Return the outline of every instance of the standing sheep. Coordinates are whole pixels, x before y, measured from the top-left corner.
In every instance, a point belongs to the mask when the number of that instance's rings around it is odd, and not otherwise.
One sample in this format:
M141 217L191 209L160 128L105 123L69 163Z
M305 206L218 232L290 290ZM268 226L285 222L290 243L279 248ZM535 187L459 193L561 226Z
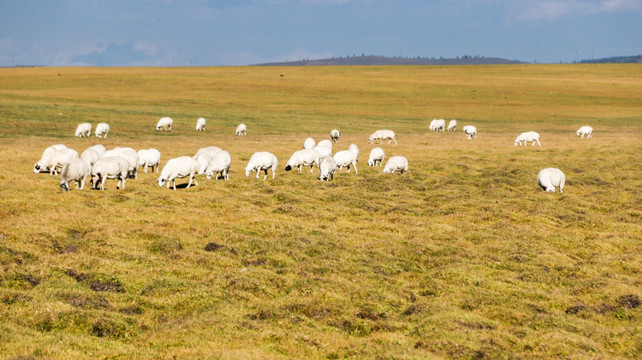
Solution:
M383 143L383 140L388 140L388 145L392 141L394 141L396 145L397 143L394 131L390 130L378 130L373 133L373 135L372 133L368 139L368 143L372 144L376 140L380 140L380 143Z
M355 144L350 144L348 150L354 153L356 161L358 161L358 157L360 153L358 146Z
M102 156L106 151L106 147L101 144L97 144L90 147L90 149L92 149L96 151L99 155L100 156Z
M188 189L191 185L193 181L196 186L198 186L195 176L199 168L199 162L188 156L181 156L181 157L170 159L165 165L161 171L161 175L158 179L158 183L161 188L167 182L167 188L170 189L170 182L172 182L174 191L176 191L176 178L180 178L189 177Z
M537 182L540 187L546 191L555 192L555 188L559 187L561 193L563 193L563 189L565 184L565 174L560 170L556 168L547 168L539 171L537 178Z
M125 189L126 181L128 174L129 162L125 159L119 156L113 156L98 159L92 168L91 172L93 188L96 188L99 182L101 190L104 190L106 179L118 179L118 181L116 189L119 189L122 182L122 189Z
M128 169L130 177L137 179L137 169L139 164L139 160L138 153L134 149L127 147L115 147L115 148L105 152L101 157L110 157L119 156L127 160L129 164Z
M169 117L162 117L157 123L156 127L156 131L160 131L161 130L171 132L171 129L173 124L173 120Z
M443 119L434 119L433 121L432 119L429 129L432 131L444 131L445 127L445 120Z
M72 149L66 148L65 149L57 150L53 149L45 154L43 154L43 158L34 165L34 173L38 173L42 170L49 169L50 175L57 175L59 166L61 168L63 164L75 158L79 158L77 151Z
M396 171L398 171L402 174L408 170L408 161L405 157L401 156L391 156L388 160L383 170L383 173L393 173Z
M75 137L89 137L91 133L91 127L92 127L90 123L82 123L77 126L75 133Z
M309 137L307 138L306 138L303 144L303 149L314 149L316 145L316 143L314 139L310 137Z
M337 129L332 129L330 133L331 141L334 143L336 143L340 137L341 134L340 133Z
M219 173L224 180L229 180L229 171L231 164L231 157L228 151L219 151L215 156L210 163L205 172L207 179L214 177L216 181L219 177Z
M101 138L106 138L108 133L110 129L109 125L105 123L98 123L95 129L95 136Z
M296 167L297 167L300 173L302 170L302 166L311 166L311 173L315 164L319 166L320 155L318 151L310 149L303 149L294 152L286 164L285 171L289 171Z
M357 165L357 155L354 150L355 149L346 150L337 152L333 157L340 172L341 172L343 167L347 167L349 173L353 165L356 174L358 174Z
M221 148L214 146L210 146L208 147L200 148L197 152L192 158L197 159L201 154L205 154L211 158L214 158L217 153L221 151L222 151Z
M152 148L148 149L138 150L139 166L144 166L144 172L147 173L148 167L151 167L151 172L153 173L155 169L158 174L161 157L161 154L159 150Z
M243 123L242 123L238 125L235 132L237 136L246 136L247 134L247 128L245 124Z
M90 147L85 150L80 156L80 158L88 163L90 167L100 158L100 154L93 148Z
M449 132L453 131L452 132L456 131L457 123L458 122L454 119L452 119L449 123L447 129L448 133Z
M278 160L272 153L266 152L255 152L251 157L245 169L246 175L248 178L252 171L256 171L257 173L256 177L258 180L260 171L263 170L265 173L264 180L268 177L268 169L272 168L273 176L273 180L275 177L275 171L278 164Z
M379 166L383 166L383 161L385 157L385 154L383 149L379 147L376 147L371 150L368 161L368 165L371 166L376 166L378 161L379 165Z
M585 134L586 135L588 140L588 138L592 138L592 134L593 128L589 126L583 126L579 128L576 133L577 136L580 136L580 139L584 138Z
M473 139L473 136L475 140L476 138L477 130L475 126L469 125L463 127L463 130L469 140Z
M319 167L320 173L319 180L323 180L328 181L332 179L337 168L337 164L332 156L325 156L320 159Z
M198 119L196 125L196 131L204 131L205 129L206 124L206 120L202 117Z
M194 157L194 161L195 160L199 163L199 167L197 173L198 175L205 174L205 172L212 160L212 157L204 153L200 153L197 157Z
M542 145L541 144L539 140L539 135L538 133L533 131L528 131L530 132L524 132L519 135L515 140L514 145L517 146L517 145L522 146L522 141L524 142L524 146L528 146L527 145L528 142L532 142L532 146L535 146L535 142L536 143L540 146Z
M80 158L75 158L70 161L65 163L62 168L61 173L61 177L60 188L64 191L70 191L69 184L70 181L77 181L77 189L81 190L84 189L84 185L87 178L90 172L90 167L89 163L84 160ZM89 149L90 151L95 152L94 150Z
M46 148L43 153L40 160L34 164L34 173L39 173L43 171L49 172L49 168L47 164L49 163L49 159L55 151L67 149L67 146L60 144L56 144Z

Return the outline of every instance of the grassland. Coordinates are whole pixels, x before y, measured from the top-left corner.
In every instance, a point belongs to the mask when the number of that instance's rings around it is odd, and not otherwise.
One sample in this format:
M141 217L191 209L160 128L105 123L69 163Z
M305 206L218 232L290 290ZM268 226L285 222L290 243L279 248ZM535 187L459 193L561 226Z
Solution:
M394 359L453 358L641 358L642 348L641 296L642 252L642 68L638 65L523 65L515 66L254 68L69 68L0 69L0 333L0 357L9 359L104 358L258 358L369 358ZM57 177L31 172L45 147L59 142L81 151L93 144L161 149L164 159L195 153L200 146L216 145L229 151L233 157L231 177L228 182L199 179L199 186L174 192L157 187L154 174L142 174L118 192L110 180L104 192L92 190L60 192ZM305 137L326 138L333 127L343 131L337 149L356 143L361 149L359 174L338 174L332 183L318 182L313 174L277 172L276 180L262 181L245 177L242 170L253 151L270 150L284 163ZM366 136L380 127L396 130L399 145L382 145L388 156L405 155L411 164L408 174L391 176L365 165L370 148ZM477 141L467 141L462 133L430 133L426 127L434 117L455 118L480 129ZM564 194L542 192L535 183L538 170L549 166L561 168L569 179ZM107 140L73 138L74 126L82 121L110 123L112 129ZM539 131L543 147L515 148L511 142L520 131ZM154 125L161 116L170 116L176 122L172 133L155 133ZM594 139L580 141L573 132L585 123L594 127ZM239 122L248 124L248 137L232 136ZM204 133L194 131L196 119L202 116L209 122Z

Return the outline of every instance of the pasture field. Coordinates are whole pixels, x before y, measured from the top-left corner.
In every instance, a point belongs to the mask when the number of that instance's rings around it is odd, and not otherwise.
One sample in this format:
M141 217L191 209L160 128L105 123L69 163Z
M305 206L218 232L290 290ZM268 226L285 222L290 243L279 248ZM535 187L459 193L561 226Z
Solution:
M363 67L77 68L0 68L0 357L8 359L157 359L244 358L263 359L588 358L642 358L642 68L638 65L518 65L514 66ZM110 179L105 190L59 191L59 177L32 172L45 147L60 142L81 152L92 144L160 149L163 163L174 156L193 155L200 147L216 145L232 153L230 181L198 179L198 186L171 191L156 185L157 174L141 173L120 191ZM358 173L339 173L332 182L317 182L318 172L283 172L284 164L308 135L323 140L334 127L343 132L335 151L357 144L361 150ZM399 145L380 144L387 156L405 155L411 167L406 175L386 174L365 164L372 147L366 137L377 129L394 129ZM243 168L254 151L272 151L280 161L275 181L245 178ZM536 184L537 172L544 167L558 167L567 174L565 193L545 193ZM107 139L73 137L77 123L109 122L111 129ZM521 131L539 131L542 147L514 147L513 140ZM456 133L428 132L432 118L459 119ZM155 132L155 123L165 115L175 119L172 133ZM594 127L593 140L580 140L574 133L582 124ZM460 129L469 123L479 129L477 140L468 142ZM234 130L241 121L248 125L248 137L234 137ZM197 117L207 118L206 132L194 131Z

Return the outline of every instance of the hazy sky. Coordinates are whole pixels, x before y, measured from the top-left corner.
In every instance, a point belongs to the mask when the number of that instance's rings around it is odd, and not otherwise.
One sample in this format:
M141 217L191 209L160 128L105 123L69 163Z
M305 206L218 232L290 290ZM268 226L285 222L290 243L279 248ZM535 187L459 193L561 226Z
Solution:
M465 55L493 56L522 61L561 62L604 57L642 54L642 0L406 0L247 0L227 1L181 0L0 0L0 66L29 65L58 66L84 65L107 66L171 66L244 65L276 61L324 58L365 54L410 57L453 57Z

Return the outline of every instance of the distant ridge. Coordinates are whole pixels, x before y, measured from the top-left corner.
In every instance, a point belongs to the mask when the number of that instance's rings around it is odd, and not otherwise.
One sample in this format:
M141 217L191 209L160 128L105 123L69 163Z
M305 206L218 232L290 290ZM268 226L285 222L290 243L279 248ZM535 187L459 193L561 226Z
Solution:
M371 56L361 55L363 56L342 57L325 59L309 60L307 59L295 61L277 62L256 64L251 66L331 66L354 65L371 65L375 66L380 65L480 65L503 64L526 64L526 62L493 57L466 56L455 58L423 58L419 57L411 58L376 56Z
M642 55L635 55L633 56L628 56L610 57L597 59L587 60L583 60L579 63L642 63Z

